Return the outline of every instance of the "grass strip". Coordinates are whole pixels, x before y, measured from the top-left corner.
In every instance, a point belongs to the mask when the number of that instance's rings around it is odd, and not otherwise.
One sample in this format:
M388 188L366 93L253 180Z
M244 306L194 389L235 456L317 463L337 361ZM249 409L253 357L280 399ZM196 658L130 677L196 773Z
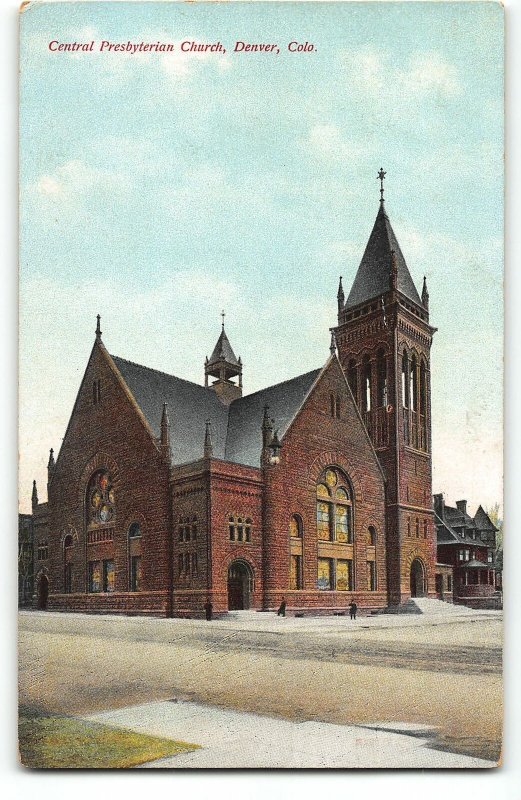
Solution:
M19 717L19 748L21 764L29 768L52 769L110 769L134 767L159 758L192 751L199 748L199 745L147 735L70 717L21 711Z

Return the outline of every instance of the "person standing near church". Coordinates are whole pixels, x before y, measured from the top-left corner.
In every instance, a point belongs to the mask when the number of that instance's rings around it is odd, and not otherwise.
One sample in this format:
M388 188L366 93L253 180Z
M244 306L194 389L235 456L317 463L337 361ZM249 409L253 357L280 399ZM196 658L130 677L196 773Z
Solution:
M281 603L277 612L277 616L280 616L285 617L286 607L286 602L285 598L283 598Z
M352 599L349 605L350 615L350 619L356 620L357 606L356 602Z
M211 621L213 616L213 606L210 600L208 600L205 605L205 613L206 619L207 621Z

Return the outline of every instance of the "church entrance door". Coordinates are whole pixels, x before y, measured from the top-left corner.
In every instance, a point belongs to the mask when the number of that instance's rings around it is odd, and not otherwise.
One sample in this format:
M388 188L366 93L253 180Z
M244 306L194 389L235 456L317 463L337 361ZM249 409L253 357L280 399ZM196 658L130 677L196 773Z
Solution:
M230 564L228 571L228 610L245 610L250 608L250 602L251 570L245 562L241 561L235 561Z
M37 605L38 609L43 610L47 609L48 593L48 579L46 575L42 574L39 581L38 586L37 601Z
M414 559L411 565L410 582L411 597L423 597L425 594L425 581L424 568L422 562L418 559Z

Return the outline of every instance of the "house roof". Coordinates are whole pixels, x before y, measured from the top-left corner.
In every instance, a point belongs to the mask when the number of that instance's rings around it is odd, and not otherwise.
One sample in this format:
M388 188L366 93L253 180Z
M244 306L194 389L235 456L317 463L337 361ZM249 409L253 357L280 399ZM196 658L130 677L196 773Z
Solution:
M380 207L364 253L344 308L350 308L388 292L390 287L390 275L391 251L395 252L397 267L397 290L421 307L421 301L413 281L401 250L382 202Z
M317 369L233 401L229 407L224 406L211 389L115 356L111 357L156 438L160 436L160 426L163 404L167 403L170 422L170 446L173 465L191 462L203 457L205 422L210 419L213 450L214 457L225 460L252 466L259 467L262 444L262 423L265 405L269 406L269 416L274 419L274 427L282 437L301 406L321 370Z
M474 569L483 568L490 569L491 565L480 561L475 559L461 565L460 566L464 569Z
M498 532L498 528L493 524L488 515L484 510L482 506L480 505L474 517L474 521L476 526L479 530L489 530L494 532Z
M467 513L462 511L458 508L447 506L445 506L445 516L450 526L454 528L457 527L463 527L473 529L477 528L473 518Z

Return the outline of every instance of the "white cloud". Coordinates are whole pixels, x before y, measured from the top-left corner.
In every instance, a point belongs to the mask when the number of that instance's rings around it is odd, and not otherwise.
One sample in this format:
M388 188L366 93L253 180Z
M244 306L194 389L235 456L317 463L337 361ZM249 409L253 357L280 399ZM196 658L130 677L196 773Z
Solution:
M300 146L313 154L314 156L329 159L355 160L368 153L368 148L346 138L338 126L326 123L321 123L311 126L306 137L300 142Z
M87 193L100 187L107 189L125 189L129 181L119 173L94 168L81 159L72 159L57 167L53 173L41 175L31 187L40 197L56 203L76 202Z
M403 67L392 66L388 54L369 48L364 48L358 51L341 53L341 58L344 68L348 71L353 87L367 94L378 96L382 104L391 98L402 101L407 99L414 100L433 94L451 96L459 94L462 90L456 67L435 51L430 52L420 51L414 52Z

